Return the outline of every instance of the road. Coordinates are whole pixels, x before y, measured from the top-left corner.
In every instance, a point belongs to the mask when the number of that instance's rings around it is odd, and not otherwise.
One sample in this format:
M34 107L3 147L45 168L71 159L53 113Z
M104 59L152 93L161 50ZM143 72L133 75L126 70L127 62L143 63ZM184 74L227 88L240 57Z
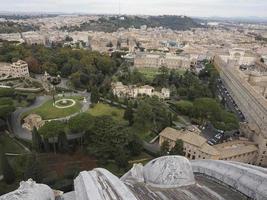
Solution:
M219 95L225 100L226 106L229 110L236 114L236 115L240 122L244 122L245 120L244 116L240 110L231 96L223 84L224 83L218 83L217 85L218 91L218 95Z

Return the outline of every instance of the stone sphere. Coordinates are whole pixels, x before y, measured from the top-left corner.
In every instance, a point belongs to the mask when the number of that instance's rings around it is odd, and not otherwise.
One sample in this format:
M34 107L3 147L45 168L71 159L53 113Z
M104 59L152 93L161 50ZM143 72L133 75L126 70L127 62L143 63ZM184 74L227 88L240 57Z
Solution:
M191 165L189 161L189 160L184 157L180 156L165 156L153 160L144 166L144 179L147 184L153 186L153 187L168 188L178 187L190 185L195 183L195 181Z

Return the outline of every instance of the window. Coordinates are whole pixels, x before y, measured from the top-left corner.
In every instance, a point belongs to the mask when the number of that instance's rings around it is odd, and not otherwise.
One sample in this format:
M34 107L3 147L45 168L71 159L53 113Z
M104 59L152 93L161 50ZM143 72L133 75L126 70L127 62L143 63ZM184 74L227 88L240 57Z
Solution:
M195 155L194 156L193 154L192 159L195 160Z
M267 153L265 152L267 151L263 151L263 154Z

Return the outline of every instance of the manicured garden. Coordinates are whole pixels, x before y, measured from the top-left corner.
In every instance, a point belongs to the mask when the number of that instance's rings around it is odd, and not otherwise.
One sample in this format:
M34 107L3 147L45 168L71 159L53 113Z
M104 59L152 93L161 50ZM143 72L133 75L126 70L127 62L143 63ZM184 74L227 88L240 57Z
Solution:
M94 106L94 107L89 109L89 113L94 116L100 116L107 115L112 116L112 118L116 120L121 121L123 120L124 110L116 107L110 106L109 104L99 103L95 105Z
M40 115L44 120L59 118L65 117L73 114L80 111L82 107L82 103L81 102L83 98L81 97L68 97L68 99L72 99L76 102L73 106L64 108L56 107L53 104L53 100L49 100L43 104L39 107L27 112L23 114L23 117L25 117L30 114L32 113Z

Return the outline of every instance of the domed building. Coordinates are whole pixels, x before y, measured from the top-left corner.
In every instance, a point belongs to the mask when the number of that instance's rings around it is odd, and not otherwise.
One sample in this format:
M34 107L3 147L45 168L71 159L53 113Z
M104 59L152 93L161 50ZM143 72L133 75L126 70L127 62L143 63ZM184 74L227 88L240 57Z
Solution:
M97 168L90 171L82 171L74 181L74 191L63 194L57 197L53 197L51 191L47 186L36 184L32 186L20 188L16 191L10 193L0 197L0 200L7 200L11 199L22 200L52 200L56 199L65 200L246 200L248 199L267 200L267 169L246 164L234 162L215 160L199 160L189 161L187 158L179 156L165 156L153 160L144 166L141 164L135 164L130 171L120 178L117 177L105 169L101 168Z

